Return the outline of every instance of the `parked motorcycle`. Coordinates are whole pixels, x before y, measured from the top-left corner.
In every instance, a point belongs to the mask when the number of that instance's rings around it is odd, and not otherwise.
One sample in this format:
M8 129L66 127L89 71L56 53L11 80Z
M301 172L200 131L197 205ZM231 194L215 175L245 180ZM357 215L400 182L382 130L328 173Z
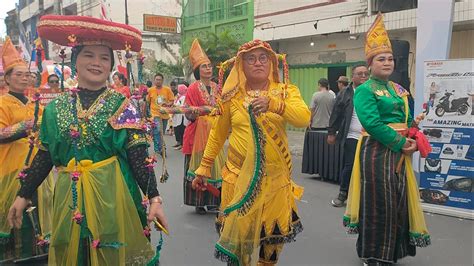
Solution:
M452 93L446 91L444 95L439 101L438 105L436 106L435 113L437 116L442 117L446 112L451 113L451 112L455 112L462 115L466 114L470 105L468 103L468 97L464 97L451 100L450 102L450 97L453 96L454 91L453 89Z

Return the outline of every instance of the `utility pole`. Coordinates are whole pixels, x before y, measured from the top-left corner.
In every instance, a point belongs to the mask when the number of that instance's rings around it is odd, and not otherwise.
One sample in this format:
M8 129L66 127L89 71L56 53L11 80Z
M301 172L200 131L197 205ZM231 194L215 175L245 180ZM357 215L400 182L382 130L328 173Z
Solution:
M127 24L129 24L128 13L128 2L129 1L125 0L125 24L129 25Z

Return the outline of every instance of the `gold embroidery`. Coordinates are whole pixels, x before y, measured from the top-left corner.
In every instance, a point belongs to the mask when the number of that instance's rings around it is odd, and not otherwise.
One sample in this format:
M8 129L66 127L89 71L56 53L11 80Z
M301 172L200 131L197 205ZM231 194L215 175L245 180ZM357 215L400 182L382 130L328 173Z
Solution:
M108 25L99 25L95 23L88 22L82 21L71 21L61 20L57 21L49 20L44 20L40 21L37 27L46 26L55 26L59 27L70 26L77 26L88 29L92 29L111 32L113 33L117 33L129 35L139 39L141 39L141 35L135 32L119 27Z

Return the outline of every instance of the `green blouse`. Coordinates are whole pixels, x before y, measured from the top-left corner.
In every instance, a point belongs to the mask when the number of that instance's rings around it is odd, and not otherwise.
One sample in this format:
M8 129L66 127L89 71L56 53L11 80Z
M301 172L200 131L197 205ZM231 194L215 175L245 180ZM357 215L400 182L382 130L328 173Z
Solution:
M408 92L396 83L384 81L371 77L368 81L358 87L355 91L354 100L354 104L357 115L363 127L372 137L392 150L399 153L407 139L388 126L389 123L406 123L411 126L412 119L409 110L405 110L406 107L405 102ZM408 112L408 118L406 115Z
M146 140L144 136L135 134L132 138L136 139L130 143L127 129L141 129L141 122L137 120L139 115L127 99L121 94L108 89L98 97L89 109L97 111L85 114L80 130L81 134L77 154L79 160L91 160L94 162L102 161L113 156L117 156L123 176L142 219L144 217L144 210L141 206L141 196L137 183L133 177L131 168L128 162L126 150L132 145L146 145ZM74 158L74 147L70 133L73 116L71 99L68 93L64 93L49 104L44 111L40 131L40 136L41 148L49 151L50 155L55 166L67 166L70 160Z

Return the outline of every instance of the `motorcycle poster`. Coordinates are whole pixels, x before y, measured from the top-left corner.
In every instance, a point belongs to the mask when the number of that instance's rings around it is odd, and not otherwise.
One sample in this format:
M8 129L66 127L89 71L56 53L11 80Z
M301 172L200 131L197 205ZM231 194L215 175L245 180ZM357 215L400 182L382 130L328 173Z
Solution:
M432 151L427 158L420 158L420 198L426 204L436 205L442 208L464 211L472 213L474 209L473 197L474 191L474 147L472 137L474 133L474 59L462 59L458 60L446 60L426 61L424 71L424 106L426 117L420 126L430 142L432 147Z

